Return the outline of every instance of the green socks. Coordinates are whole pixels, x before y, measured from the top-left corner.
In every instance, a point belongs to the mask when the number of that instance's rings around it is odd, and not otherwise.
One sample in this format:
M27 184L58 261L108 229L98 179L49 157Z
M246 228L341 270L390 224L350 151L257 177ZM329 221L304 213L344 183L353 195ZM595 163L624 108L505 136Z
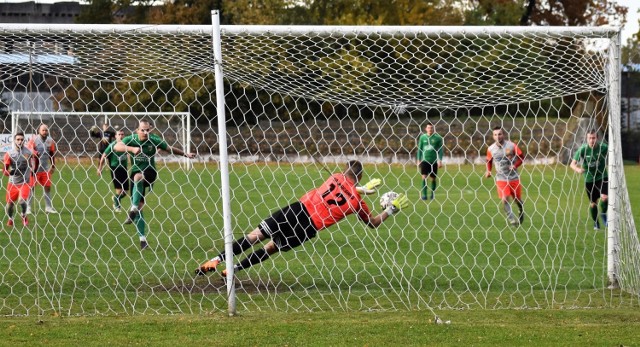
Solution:
M133 183L132 200L132 206L138 206L143 196L144 188L144 184L143 180L139 180L139 181Z
M137 232L140 237L144 237L145 235L145 230L146 224L143 215L142 211L140 211L139 215L135 218L134 222L136 227Z

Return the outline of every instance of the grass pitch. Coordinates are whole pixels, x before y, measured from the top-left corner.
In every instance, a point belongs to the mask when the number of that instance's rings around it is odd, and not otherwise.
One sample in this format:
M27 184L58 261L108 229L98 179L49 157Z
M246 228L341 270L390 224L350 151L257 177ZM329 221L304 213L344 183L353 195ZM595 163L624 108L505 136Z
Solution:
M640 338L640 324L636 301L567 275L567 286L590 288L575 300L560 286L537 289L520 280L502 280L505 286L494 291L485 268L497 260L512 270L514 260L532 257L529 280L541 277L544 255L532 256L547 244L554 231L565 234L564 251L581 260L594 258L599 265L593 271L604 271L601 246L603 235L590 229L581 181L563 174L562 169L530 171L551 174L551 182L566 180L576 196L570 208L551 214L562 229L542 216L560 204L544 207L549 198L527 187L527 210L540 209L539 213L529 213L532 223L515 230L506 227L502 218L484 218L496 212L492 182L479 179L480 170L467 167L445 169L437 201L426 203L415 201L414 210L395 217L378 230L366 230L352 218L323 233L299 252L285 254L238 276L238 285L251 285L268 293L239 291L239 317L226 318L225 292L220 277L191 278L191 270L221 242L220 201L216 169L201 167L187 174L171 167L162 172L154 194L148 196L151 252L139 252L135 231L121 225L124 216L111 213L106 180L95 181L92 169L73 167L61 172L78 191L55 196L60 216L34 215L36 223L26 230L19 227L0 233L2 279L3 315L15 316L0 318L1 345L52 346L218 344L245 346L253 345L374 346L391 345L484 346L507 345L531 346L634 345ZM303 166L290 168L303 176L284 187L272 184L288 170L262 166L259 171L234 166L232 177L236 236L253 226L274 206L285 204L322 180L323 174ZM541 299L543 310L451 310L434 305L446 302L447 289L438 285L462 270L462 263L478 276L468 286L478 286L449 303L456 308L465 300L476 303L502 297L505 305L515 303L516 293L528 293L516 300L530 300L539 293L572 298L569 302L607 308L558 310ZM391 309L371 313L376 301L357 293L364 287L377 295L393 276L385 277L393 266L367 266L372 256L363 246L374 245L372 253L389 262L387 254L413 254L411 259L427 262L410 268L407 276L422 298L382 303ZM332 301L336 303L362 298L360 311L335 312L352 306L331 306L332 311L310 312L320 305L322 286L313 290L313 280L327 288L355 289ZM625 167L635 220L640 217L640 166ZM474 191L477 197L469 203L486 204L491 213L471 213L466 201L455 203L466 192L445 187L453 182ZM411 182L415 173L393 167L393 176L380 168L366 167L385 178L386 188L400 190L388 184L396 176L400 182ZM453 321L450 325L434 325L432 312L416 304L425 300L444 319ZM409 276L424 266L428 277L415 280ZM492 254L500 250L503 257L478 256L478 250ZM420 235L420 243L397 236ZM167 184L167 177L190 185ZM505 249L516 256L504 256L504 245L514 245ZM189 197L187 192L199 193L197 201ZM465 288L451 280L451 289ZM153 315L167 312L185 312L177 315ZM287 301L298 302L298 313ZM351 275L341 275L345 268L351 268ZM389 250L395 243L403 252ZM265 283L282 283L269 288ZM169 217L181 223L168 222Z
M582 178L563 166L524 166L521 177L525 190L526 222L518 228L508 226L498 202L493 181L481 178L484 166L448 166L442 171L435 201L420 201L415 168L395 165L369 165L364 180L378 176L385 182L381 191L392 190L407 193L414 204L375 230L368 229L353 216L331 228L320 232L317 238L295 250L278 255L263 264L237 274L238 311L365 311L499 308L615 307L634 304L638 299L606 288L606 232L592 230ZM193 271L198 264L224 248L219 173L216 167L198 165L188 172L172 165L163 166L153 192L148 195L144 218L148 219L150 249L141 252L134 227L121 225L126 215L112 212L109 180L96 178L94 166L66 164L56 178L54 203L60 215L44 215L40 199L30 226L7 229L0 236L0 265L3 269L1 315L34 315L43 316L200 313L226 311L226 284L218 274L194 278ZM232 221L235 239L250 230L272 211L291 202L327 178L318 165L234 165L231 171ZM636 193L640 168L631 165L626 169L634 208L640 199ZM377 196L366 197L370 207L378 214ZM42 197L41 187L36 189L36 198Z

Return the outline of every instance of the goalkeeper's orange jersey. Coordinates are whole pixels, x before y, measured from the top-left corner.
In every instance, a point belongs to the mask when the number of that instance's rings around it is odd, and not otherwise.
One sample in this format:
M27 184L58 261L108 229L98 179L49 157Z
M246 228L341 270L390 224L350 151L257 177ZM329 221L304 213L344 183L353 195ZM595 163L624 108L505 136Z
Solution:
M300 198L300 202L305 206L309 214L314 225L318 231L331 226L352 213L357 213L359 217L363 222L368 223L371 215L368 207L356 190L355 183L349 180L343 173L338 174L334 174L318 188L310 191Z

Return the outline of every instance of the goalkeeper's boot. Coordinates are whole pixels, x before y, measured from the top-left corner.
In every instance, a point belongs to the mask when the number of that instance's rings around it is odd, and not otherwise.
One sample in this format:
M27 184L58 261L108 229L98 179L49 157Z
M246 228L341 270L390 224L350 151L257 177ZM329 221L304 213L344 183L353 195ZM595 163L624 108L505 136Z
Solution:
M600 225L599 221L596 220L594 223L594 230L600 230Z
M221 261L216 258L217 259L210 260L201 265L198 269L195 270L196 275L201 276L207 273L208 272L215 272L217 267Z
M57 210L56 210L51 206L47 206L49 207L45 207L45 213L50 214L58 214Z
M26 214L22 216L22 222L23 226L28 226L29 222Z
M142 240L141 242L140 240L140 246L141 250L143 250L147 248L148 248L148 244L146 240Z
M12 227L14 226L14 222L12 218L10 218L7 223L7 226Z
M434 200L435 198L435 194L432 190L430 197L430 200Z
M227 269L223 269L225 270L222 270L221 275L222 277L226 278L228 274L228 273ZM234 272L235 274L238 270L238 269L234 267Z

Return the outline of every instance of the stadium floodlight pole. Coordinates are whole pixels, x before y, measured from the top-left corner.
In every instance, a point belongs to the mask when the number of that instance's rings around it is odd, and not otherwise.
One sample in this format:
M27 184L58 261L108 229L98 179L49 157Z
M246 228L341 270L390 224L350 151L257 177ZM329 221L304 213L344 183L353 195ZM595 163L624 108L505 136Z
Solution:
M620 35L620 30L618 34L610 37L609 59L607 68L608 72L609 95L608 96L609 102L608 133L609 137L608 158L609 186L608 213L609 217L607 223L607 266L608 288L612 289L616 289L620 287L618 270L619 256L619 236L621 224L621 202L621 194L627 193L620 190L621 179L624 179L624 172L620 173L619 171L624 169L621 157L616 156L616 153L621 153L620 110L620 100L621 96L620 79L620 64L621 60L620 51L621 42Z
M218 135L220 162L221 184L222 200L223 206L222 210L224 225L224 233L227 275L228 316L234 316L236 312L235 287L233 278L234 274L233 267L233 237L232 233L231 222L228 157L227 149L225 103L224 96L223 73L220 27L219 10L212 10L212 27L215 79L215 87L217 99Z

